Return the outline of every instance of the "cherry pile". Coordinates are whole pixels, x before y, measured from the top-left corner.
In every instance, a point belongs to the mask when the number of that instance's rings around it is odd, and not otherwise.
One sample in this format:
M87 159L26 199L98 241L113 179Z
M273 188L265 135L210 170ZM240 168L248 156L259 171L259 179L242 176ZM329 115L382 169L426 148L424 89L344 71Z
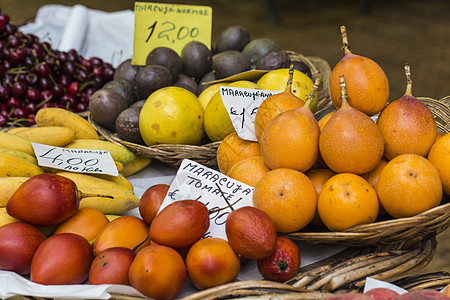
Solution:
M38 37L32 34L25 34L20 31L17 26L11 23L9 16L0 11L0 127L13 126L28 126L33 125L36 112L41 108L48 107L60 107L77 113L86 111L92 94L98 89L102 88L105 83L113 79L114 69L110 64L97 57L93 57L88 59L83 57L74 50L66 52L53 49L48 42L40 42Z

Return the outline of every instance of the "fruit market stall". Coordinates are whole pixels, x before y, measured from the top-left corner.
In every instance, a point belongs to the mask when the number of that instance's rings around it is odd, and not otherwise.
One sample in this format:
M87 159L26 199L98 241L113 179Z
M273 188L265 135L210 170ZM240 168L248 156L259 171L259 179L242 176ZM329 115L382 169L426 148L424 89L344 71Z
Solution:
M412 95L414 69L404 63L405 95L389 101L389 80L381 67L373 60L350 50L346 26L340 27L344 56L334 67L317 57L282 49L270 38L251 38L244 26L232 25L219 34L216 43L210 42L211 12L209 7L137 2L135 6L135 37L145 32L147 39L166 36L157 23L167 13L180 18L167 21L177 29L177 48L164 44L143 49L135 40L133 57L114 64L97 57L86 57L72 49L58 50L32 33L24 33L10 21L6 13L0 13L2 126L0 133L0 285L3 298L15 297L24 298L135 299L148 298L161 299L296 298L364 299L377 292L401 298L435 296L446 300L450 278L449 272L411 276L431 262L437 246L436 237L450 226L449 177L450 117L449 96L439 100ZM199 28L188 22L193 14L206 24ZM89 16L83 8L77 7L74 14Z

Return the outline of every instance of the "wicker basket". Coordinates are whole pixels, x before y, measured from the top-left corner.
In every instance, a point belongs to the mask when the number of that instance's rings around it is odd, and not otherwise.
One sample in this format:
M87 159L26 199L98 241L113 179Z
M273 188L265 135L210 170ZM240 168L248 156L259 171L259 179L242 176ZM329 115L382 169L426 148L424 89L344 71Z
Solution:
M396 244L400 241L407 241L412 243L418 240L424 239L427 236L440 233L446 230L450 225L450 196L444 195L443 200L443 204L435 208L426 211L412 217L395 219L355 226L347 230L337 232L323 231L327 229L318 229L315 231L308 227L301 231L287 234L285 236L294 240L301 240L316 244L337 244L349 246L388 245Z
M301 240L318 244L337 244L351 246L384 245L396 244L400 240L407 240L411 242L422 239L431 234L438 234L447 229L450 225L450 196L444 194L441 205L412 217L379 221L369 224L359 225L344 231L336 232L331 232L322 228L314 228L308 227L303 229L302 231L286 234L286 237L296 240ZM429 107L435 118L439 132L444 133L450 132L450 96L437 100L425 97L418 97L421 101Z
M203 142L199 145L169 144L162 144L150 146L145 146L125 141L119 137L116 133L110 131L102 127L89 118L90 122L105 139L123 145L136 154L158 160L172 167L179 167L183 159L190 159L209 167L213 168L217 168L216 152L220 142L211 142L205 138ZM304 62L310 67L313 79L317 78L321 78L321 84L318 91L319 100L316 115L320 114L323 110L330 106L330 101L328 89L328 84L331 73L330 67L326 61L317 57L306 57L300 54L291 51L287 51L288 55L293 59Z
M218 286L194 293L181 299L186 300L241 299L322 299L333 295L352 292L363 292L366 277L368 277L393 283L408 290L427 288L432 289L439 289L450 283L450 274L446 272L419 275L408 277L411 273L421 269L430 262L434 254L437 243L434 236L413 245L399 244L394 246L349 248L329 258L319 262L302 268L296 276L287 282L281 283L265 280L254 280L238 281ZM137 298L119 295L114 295L112 299L137 299Z
M180 300L251 299L320 299L339 294L352 292L359 293L363 292L366 276L392 283L407 290L422 289L441 289L450 283L450 273L442 272L409 276L413 272L421 269L430 262L435 252L437 243L435 237L432 236L413 245L408 245L404 243L388 246L372 247L356 247L349 248L337 254L319 262L301 268L299 273L292 279L283 283L266 280L252 280L238 281L199 291L184 297ZM125 300L149 299L135 296L117 294L113 293L110 299ZM40 297L22 296L15 296L14 300L18 300L45 299Z

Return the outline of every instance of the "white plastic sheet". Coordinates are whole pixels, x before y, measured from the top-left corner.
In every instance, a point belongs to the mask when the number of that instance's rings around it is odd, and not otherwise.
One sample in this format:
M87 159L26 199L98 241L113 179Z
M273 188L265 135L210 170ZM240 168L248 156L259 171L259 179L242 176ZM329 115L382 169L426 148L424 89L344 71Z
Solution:
M82 55L87 58L95 56L100 58L116 67L123 61L132 57L133 51L134 27L134 14L132 10L128 10L113 12L108 12L90 9L82 5L66 6L53 4L43 6L39 9L33 22L23 26L19 29L25 33L32 33L39 37L41 41L46 41L50 43L53 49L64 51L75 49Z

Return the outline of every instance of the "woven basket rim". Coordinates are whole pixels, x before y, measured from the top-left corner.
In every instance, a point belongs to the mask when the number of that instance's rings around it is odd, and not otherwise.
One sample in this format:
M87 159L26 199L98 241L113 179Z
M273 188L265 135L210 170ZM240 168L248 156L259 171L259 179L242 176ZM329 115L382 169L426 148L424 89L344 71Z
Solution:
M287 237L296 240L300 240L316 244L336 244L348 246L388 245L398 243L399 239L419 239L431 234L438 234L447 229L450 225L450 201L411 217L393 219L355 226L346 230L333 232L332 231L316 232L307 230L284 234Z

